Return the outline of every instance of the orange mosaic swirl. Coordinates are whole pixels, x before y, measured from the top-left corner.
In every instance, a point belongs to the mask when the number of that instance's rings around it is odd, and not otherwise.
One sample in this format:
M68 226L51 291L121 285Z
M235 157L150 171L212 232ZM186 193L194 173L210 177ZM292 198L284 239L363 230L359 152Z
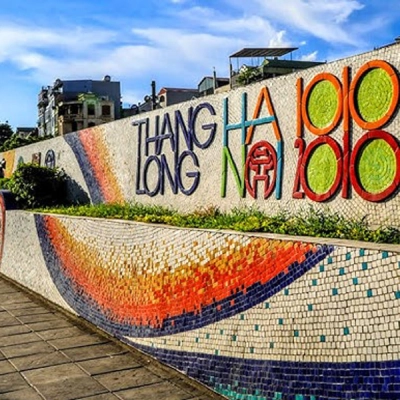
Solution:
M281 273L286 271L288 266L296 262L304 262L306 252L315 251L314 245L255 238L245 245L229 250L229 239L221 254L221 246L217 249L220 255L216 256L213 251L208 253L209 260L206 264L180 265L174 266L174 272L164 269L158 273L143 273L143 265L137 265L129 259L124 260L123 271L115 264L104 265L104 260L101 256L102 249L77 240L64 224L55 217L45 216L44 222L55 253L60 261L62 272L73 282L76 291L82 291L97 304L110 319L119 323L127 322L137 325L145 324L157 328L165 319L191 312L198 313L203 307L222 300L240 291L246 293L247 288L256 283L264 284Z
M111 163L111 159L107 145L103 136L103 129L99 127L94 127L79 132L79 140L80 140L99 186L104 197L104 201L108 203L116 202L120 203L124 201L124 196L115 175L110 167Z

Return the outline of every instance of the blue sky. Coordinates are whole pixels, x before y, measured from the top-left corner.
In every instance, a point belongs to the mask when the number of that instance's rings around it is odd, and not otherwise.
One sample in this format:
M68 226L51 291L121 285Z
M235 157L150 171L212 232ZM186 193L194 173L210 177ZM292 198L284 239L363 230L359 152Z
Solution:
M158 90L162 87L196 87L203 76L211 75L214 66L219 76L229 76L229 55L244 47L300 47L293 55L294 59L329 61L366 51L392 42L400 33L400 8L397 0L167 0L43 0L39 1L21 0L3 0L0 16L0 121L8 120L12 126L35 126L37 117L37 95L42 86L51 85L55 79L101 79L105 74L121 82L123 102L128 105L141 101L149 93L151 80L156 80Z

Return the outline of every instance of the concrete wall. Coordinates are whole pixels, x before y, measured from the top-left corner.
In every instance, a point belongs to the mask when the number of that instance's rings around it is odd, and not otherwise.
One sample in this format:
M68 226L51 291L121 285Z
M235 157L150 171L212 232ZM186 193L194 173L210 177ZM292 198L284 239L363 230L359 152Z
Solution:
M400 246L378 245L331 240L183 229L129 222L28 213L23 211L2 212L1 226L5 228L2 239L3 250L0 272L68 310L77 314L129 344L188 374L231 399L257 400L274 399L400 399L400 330L399 326L400 302Z
M324 208L349 216L366 217L371 223L400 226L400 199L398 195L400 178L399 119L398 115L400 52L399 44L281 77L268 80L226 93L222 93L96 127L5 153L8 175L15 169L18 161L31 161L33 154L40 153L43 164L50 149L54 152L56 165L65 169L76 182L72 195L86 193L93 202L133 201L170 206L185 211L214 205L224 210L242 206L256 206L273 214L283 209L294 213L307 207Z

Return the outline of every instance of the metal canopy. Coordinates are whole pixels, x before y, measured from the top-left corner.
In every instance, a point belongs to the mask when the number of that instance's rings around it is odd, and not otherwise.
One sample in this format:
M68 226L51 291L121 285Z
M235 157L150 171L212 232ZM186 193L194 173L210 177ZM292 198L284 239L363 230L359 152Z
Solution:
M279 57L298 49L299 48L245 48L231 55L230 58L241 58L262 57Z

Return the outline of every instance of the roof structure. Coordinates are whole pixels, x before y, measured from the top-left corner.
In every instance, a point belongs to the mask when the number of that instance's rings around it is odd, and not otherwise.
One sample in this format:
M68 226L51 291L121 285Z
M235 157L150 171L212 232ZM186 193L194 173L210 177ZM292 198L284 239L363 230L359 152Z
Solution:
M216 77L216 81L219 83L226 83L228 84L230 80L228 77ZM204 76L199 83L198 86L200 86L204 80L208 79L212 80L215 78L212 76Z
M158 95L168 92L166 91L173 92L196 92L199 90L196 88L176 88L168 87L164 87L162 88L161 88L158 94L160 94Z
M231 55L230 54L230 58L240 58L261 57L279 57L287 54L299 48L243 48L243 49Z

